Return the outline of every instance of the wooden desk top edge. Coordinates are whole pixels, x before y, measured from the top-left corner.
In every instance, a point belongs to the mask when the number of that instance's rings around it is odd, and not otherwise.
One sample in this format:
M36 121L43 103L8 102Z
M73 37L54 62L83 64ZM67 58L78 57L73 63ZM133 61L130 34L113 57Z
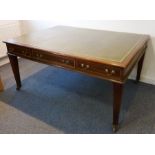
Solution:
M147 45L147 43L149 39L149 35L143 35L141 39L140 39L136 45L132 50L121 62L117 61L109 60L96 60L96 59L94 60L93 58L89 57L86 58L86 57L75 56L67 54L64 54L57 51L53 51L49 50L51 51L45 49L41 49L41 48L30 45L17 42L16 42L15 38L9 40L3 41L3 43L15 45L27 48L30 48L43 51L45 52L49 52L54 54L68 57L77 58L90 61L94 62L98 62L99 63L111 65L119 67L124 68L129 65L129 64L132 59L137 53L140 49ZM111 30L110 32L112 32ZM115 32L114 30L113 32Z

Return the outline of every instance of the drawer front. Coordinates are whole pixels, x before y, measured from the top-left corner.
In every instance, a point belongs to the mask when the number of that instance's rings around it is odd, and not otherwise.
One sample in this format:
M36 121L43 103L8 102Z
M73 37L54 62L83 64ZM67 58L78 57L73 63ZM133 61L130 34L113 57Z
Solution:
M83 72L99 77L104 78L111 80L121 81L122 70L118 67L113 66L89 61L75 58L59 55L54 54L40 50L24 47L13 45L7 45L8 49L8 52L14 54L18 56L25 57L25 58L40 62L54 65L64 67Z
M90 61L77 60L76 63L76 67L78 70L90 73L94 73L94 74L103 76L109 78L111 78L120 79L121 73L120 69L119 68L108 65L98 63L88 62Z
M10 53L14 54L18 56L31 57L32 55L32 50L31 50L27 48L22 47L14 45L7 45L8 51Z
M44 62L48 64L52 64L67 67L71 67L71 68L75 67L75 62L73 58L57 55L49 53L44 52L44 51L28 48L26 48L18 46L11 45L11 47L9 44L8 48L8 52L14 54L18 56L25 57L29 59L32 59L37 61Z

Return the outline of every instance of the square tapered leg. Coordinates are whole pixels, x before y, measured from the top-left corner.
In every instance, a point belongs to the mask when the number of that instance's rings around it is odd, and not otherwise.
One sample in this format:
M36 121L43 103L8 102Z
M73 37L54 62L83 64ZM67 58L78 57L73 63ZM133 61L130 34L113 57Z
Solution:
M122 94L123 90L123 84L115 83L113 83L113 131L116 132L118 130L119 126L119 117L121 105Z
M19 68L17 56L9 54L8 55L12 69L15 79L17 88L16 86L17 91L18 90L20 90L21 86L21 81L20 77Z

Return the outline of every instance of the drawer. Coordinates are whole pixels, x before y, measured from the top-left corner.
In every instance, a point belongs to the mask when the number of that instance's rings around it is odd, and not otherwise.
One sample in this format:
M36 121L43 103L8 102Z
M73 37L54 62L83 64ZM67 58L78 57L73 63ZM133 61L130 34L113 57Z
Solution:
M68 57L54 54L49 53L47 54L43 51L39 51L33 50L32 53L32 57L39 60L43 60L51 64L53 64L61 66L71 67L75 67L75 62L73 58Z
M15 54L15 55L38 61L43 62L50 64L52 64L67 67L75 67L75 63L74 59L69 57L53 54L49 52L47 52L40 50L28 48L23 47L14 45L9 45L8 48L9 53Z
M30 49L19 46L13 45L7 45L8 49L8 52L14 54L18 56L31 57L32 55L32 50L30 50Z
M75 67L75 61L73 59L64 57L62 56L53 56L53 58L54 62L59 63L61 65L70 66L71 67Z
M119 78L120 76L120 69L116 67L104 64L91 62L88 61L78 60L76 62L76 67L78 70L90 73L92 73L103 76L110 77L115 77Z

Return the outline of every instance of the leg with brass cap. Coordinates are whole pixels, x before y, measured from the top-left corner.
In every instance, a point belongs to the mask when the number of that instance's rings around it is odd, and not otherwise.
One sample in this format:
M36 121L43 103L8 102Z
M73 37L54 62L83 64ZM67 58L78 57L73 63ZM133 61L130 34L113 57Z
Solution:
M119 125L114 125L113 123L112 129L114 133L118 131L119 127Z
M16 87L17 85L16 89L19 90L20 90L21 86L21 82L20 77L19 68L17 56L10 54L8 54L8 55L12 69L16 83Z
M123 84L117 83L114 82L113 85L113 132L116 132L118 130L119 126L119 115L121 106L121 102L123 89Z

